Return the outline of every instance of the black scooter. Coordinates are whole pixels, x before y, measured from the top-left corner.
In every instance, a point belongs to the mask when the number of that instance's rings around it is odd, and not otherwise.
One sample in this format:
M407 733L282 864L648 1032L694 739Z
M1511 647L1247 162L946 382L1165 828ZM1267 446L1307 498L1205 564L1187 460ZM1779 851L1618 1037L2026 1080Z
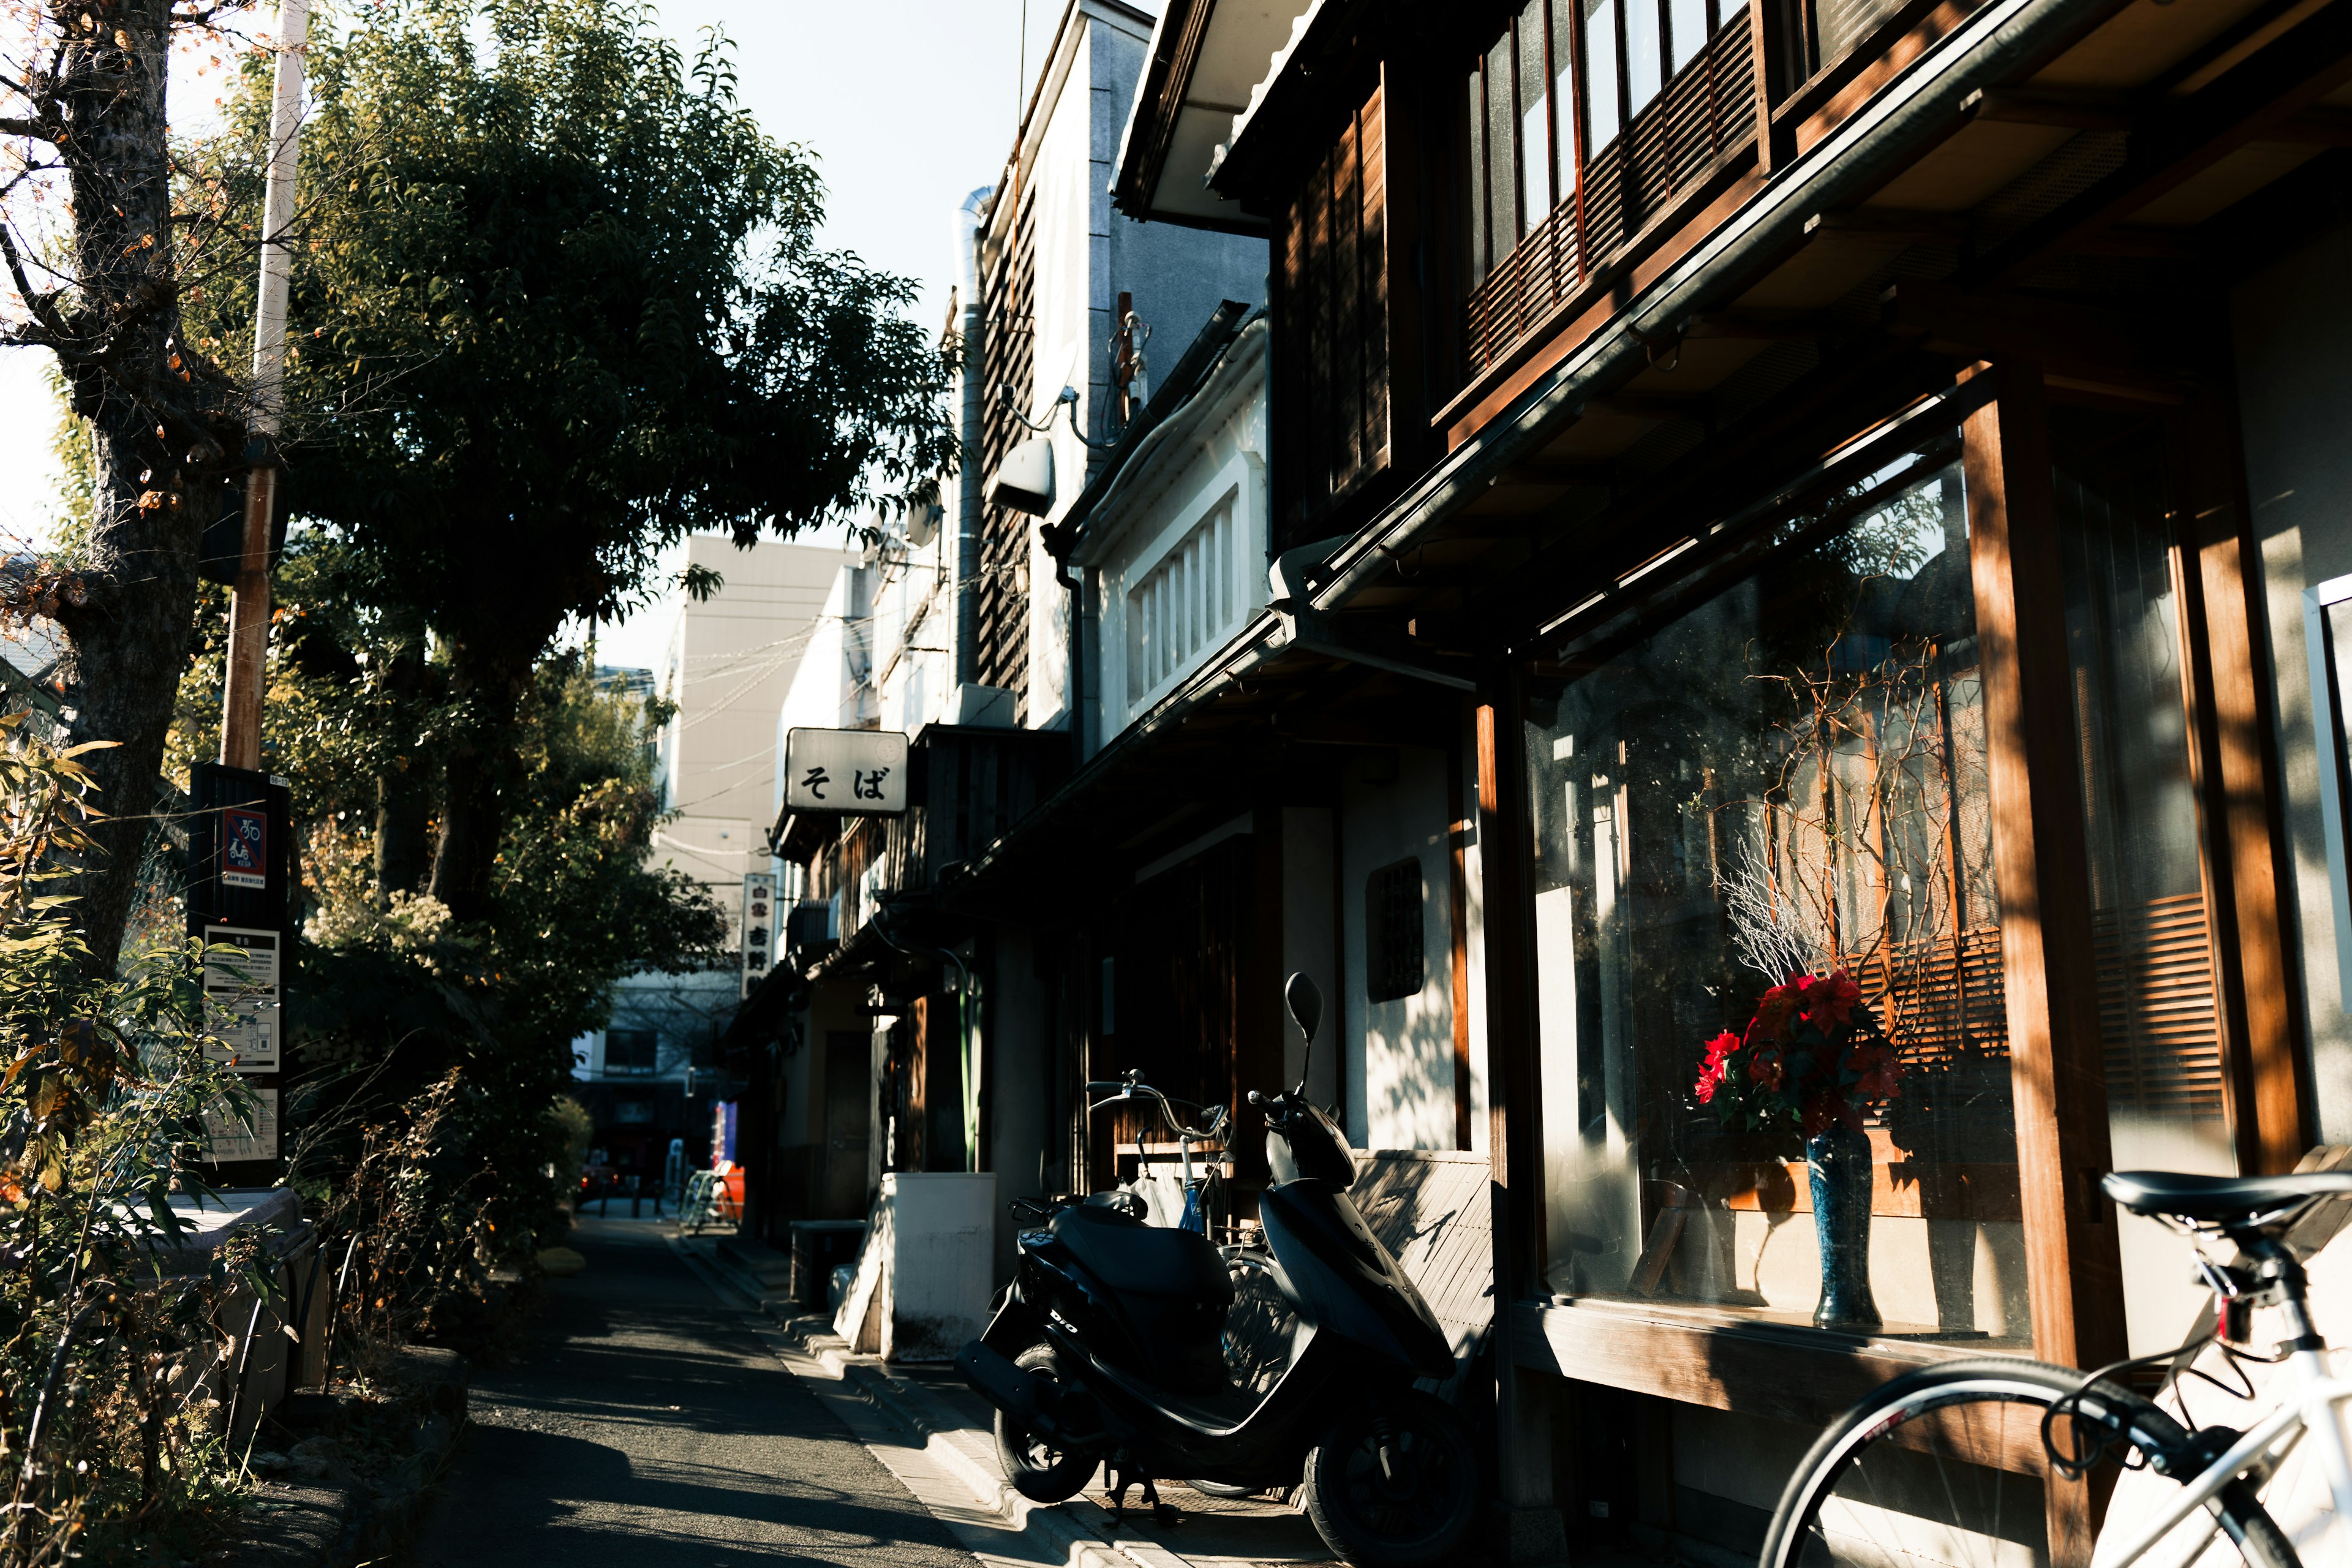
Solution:
M982 1338L965 1345L957 1363L973 1388L997 1408L997 1445L1009 1481L1028 1499L1051 1504L1073 1497L1108 1462L1120 1509L1130 1486L1159 1510L1153 1478L1194 1478L1204 1491L1301 1487L1307 1513L1330 1548L1360 1568L1410 1568L1445 1558L1466 1533L1478 1506L1479 1472L1466 1426L1445 1402L1413 1386L1414 1378L1444 1379L1455 1369L1449 1345L1423 1298L1346 1195L1358 1173L1345 1140L1328 1115L1307 1100L1304 1079L1287 1094L1248 1096L1265 1116L1271 1183L1258 1199L1265 1250L1230 1259L1196 1230L1147 1226L1127 1208L1087 1202L1034 1206L1047 1223L1018 1235L1019 1266ZM1244 1266L1265 1272L1296 1317L1286 1363L1262 1395L1234 1384L1223 1344L1236 1277ZM1311 981L1294 973L1285 997L1311 1049L1323 1003Z

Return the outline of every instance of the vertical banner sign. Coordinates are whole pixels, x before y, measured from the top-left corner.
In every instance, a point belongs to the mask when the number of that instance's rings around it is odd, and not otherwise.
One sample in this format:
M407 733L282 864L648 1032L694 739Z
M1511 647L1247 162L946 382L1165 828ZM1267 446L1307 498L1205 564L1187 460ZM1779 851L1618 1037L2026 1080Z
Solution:
M767 975L772 963L776 934L775 877L770 873L749 873L743 879L741 994L745 996Z
M212 1179L225 1185L268 1184L282 1176L278 1117L285 1058L283 1032L285 986L291 951L288 891L291 879L289 788L284 781L256 771L200 763L191 769L188 827L187 932L205 944L203 989L210 1055L233 1066L247 1091L205 1115Z

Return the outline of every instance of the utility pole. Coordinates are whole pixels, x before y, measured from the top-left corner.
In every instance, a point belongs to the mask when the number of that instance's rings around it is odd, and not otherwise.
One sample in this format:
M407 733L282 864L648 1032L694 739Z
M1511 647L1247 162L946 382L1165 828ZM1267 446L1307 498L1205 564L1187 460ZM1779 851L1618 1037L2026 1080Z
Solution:
M255 410L240 561L233 590L220 756L223 766L257 771L261 763L260 716L271 605L268 576L278 475L272 448L281 417L289 259L283 236L294 219L310 0L279 0L253 367Z
M186 915L189 935L203 943L207 1053L229 1063L245 1085L243 1095L205 1113L210 1179L224 1187L267 1187L283 1178L280 1091L289 1066L283 1036L285 985L293 947L289 914L290 797L286 781L262 774L260 725L271 595L269 580L278 477L273 444L281 424L289 263L285 237L294 219L310 0L279 0L253 365L254 401L240 556L233 587L219 763L190 767L189 870Z

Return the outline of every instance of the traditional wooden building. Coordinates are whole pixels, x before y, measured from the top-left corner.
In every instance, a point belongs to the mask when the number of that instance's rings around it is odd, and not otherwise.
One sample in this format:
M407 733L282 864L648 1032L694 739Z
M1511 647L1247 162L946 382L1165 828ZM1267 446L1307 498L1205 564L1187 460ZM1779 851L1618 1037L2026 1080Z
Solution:
M1129 216L1266 236L1270 244L1269 603L1097 762L1137 773L1123 820L1218 772L1281 766L1308 742L1454 745L1462 803L1446 833L1465 858L1459 1046L1496 1192L1500 1551L1534 1562L1595 1533L1709 1562L1747 1555L1810 1431L1874 1383L1937 1358L2005 1350L2086 1365L2178 1342L2199 1302L2173 1241L2104 1202L2095 1178L2112 1166L2273 1171L2352 1129L2341 633L2352 530L2336 501L2352 372L2345 199L2352 103L2352 0L1554 0L1423 6L1381 0L1169 0L1112 186ZM1705 1044L1791 967L1851 969L1903 1052L1902 1091L1870 1115L1875 1331L1812 1327L1820 1275L1801 1163L1724 1128L1692 1094ZM2037 1551L2087 1563L2097 1500L2054 1482ZM1056 831L1112 837L1075 802ZM2039 1470L2033 1434L1994 1462Z

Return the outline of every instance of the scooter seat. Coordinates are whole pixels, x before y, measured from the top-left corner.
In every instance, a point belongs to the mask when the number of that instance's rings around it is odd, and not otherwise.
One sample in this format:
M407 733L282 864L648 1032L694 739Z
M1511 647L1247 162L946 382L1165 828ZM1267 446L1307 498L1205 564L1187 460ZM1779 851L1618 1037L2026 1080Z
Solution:
M1232 1300L1232 1286L1223 1258L1206 1237L1194 1231L1150 1226L1123 1211L1105 1206L1081 1205L1062 1208L1047 1227L1085 1268L1112 1290L1160 1296L1183 1297L1224 1305Z

